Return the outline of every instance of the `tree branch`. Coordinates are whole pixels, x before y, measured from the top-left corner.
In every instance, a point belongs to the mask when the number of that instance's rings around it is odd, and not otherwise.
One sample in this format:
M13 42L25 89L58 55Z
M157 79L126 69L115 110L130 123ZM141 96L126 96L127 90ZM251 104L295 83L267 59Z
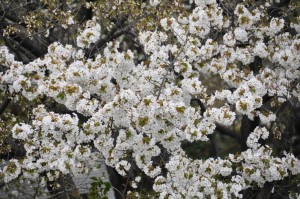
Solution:
M6 109L9 105L11 101L11 99L7 97L5 97L0 107L0 116L4 113Z
M241 136L237 133L221 125L217 124L216 125L216 129L220 134L228 136L238 141L239 143L241 140Z

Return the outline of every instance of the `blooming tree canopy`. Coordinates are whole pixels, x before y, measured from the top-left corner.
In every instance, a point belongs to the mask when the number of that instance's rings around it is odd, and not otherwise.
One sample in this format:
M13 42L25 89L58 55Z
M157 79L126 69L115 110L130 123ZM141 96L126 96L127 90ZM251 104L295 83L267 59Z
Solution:
M258 198L268 198L280 193L295 199L299 195L300 169L299 150L294 143L300 136L297 125L300 96L300 30L299 1L270 0L262 1L211 0L169 1L164 0L64 1L4 1L1 5L1 42L0 52L1 72L0 77L2 105L0 110L3 135L0 140L3 148L7 145L8 150L0 149L6 162L1 171L1 176L5 184L26 180L38 181L44 187L51 185L53 189L59 189L58 179L65 175L82 175L98 167L100 158L124 181L125 186L116 187L119 198L138 198L145 194L150 198L249 198L254 195ZM195 147L209 142L215 147L229 146L231 142L237 142L236 148L222 155L217 152L206 157L201 155L206 149ZM191 146L200 156L195 157L183 146ZM13 144L20 148L20 154L13 153ZM279 190L286 181L290 189ZM14 111L12 107L19 107L21 111ZM24 6L19 7L18 2Z

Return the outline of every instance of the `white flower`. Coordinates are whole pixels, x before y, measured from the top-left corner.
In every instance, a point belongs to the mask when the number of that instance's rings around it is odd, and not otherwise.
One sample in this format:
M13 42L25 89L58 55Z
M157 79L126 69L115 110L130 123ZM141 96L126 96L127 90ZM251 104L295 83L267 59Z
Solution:
M250 113L253 110L254 106L254 101L251 97L251 99L247 98L244 98L240 99L240 100L236 102L236 107L237 111L238 111L243 114L247 114L246 115Z
M259 41L258 43L257 41L255 48L253 49L253 53L254 52L256 56L258 56L262 58L264 58L270 55L269 54L269 53L266 45L261 41Z
M272 19L270 23L270 30L269 34L272 35L274 35L281 31L283 29L285 21L283 20L285 19L273 18Z
M150 5L153 6L158 6L156 5L160 4L160 0L150 0Z
M29 137L28 136L33 133L33 130L32 130L30 125L22 123L21 125L17 124L13 127L12 131L13 135L14 138L17 139L25 140Z
M86 22L86 27L77 38L77 43L78 47L83 48L89 48L92 43L96 43L100 38L101 28L99 24L99 23L96 22L98 21L90 20Z
M10 159L8 163L3 169L4 178L4 182L7 183L17 178L21 173L21 166L18 160L14 159Z
M216 0L194 0L195 4L200 7L202 7L206 5L209 5L217 3L216 2Z
M259 115L260 121L264 124L270 124L268 123L272 122L276 120L276 115L274 113L267 111L262 111L264 112L260 111L257 111L258 117Z
M136 182L140 182L141 181L141 177L139 176L138 175L135 179Z
M246 30L239 27L237 27L234 31L235 39L238 40L242 42L244 42L248 41L248 34Z
M67 21L67 24L70 25L75 24L74 19L73 21L73 17L70 16Z
M124 160L123 160L119 162L118 162L115 167L116 167L116 169L120 175L125 176L127 171L129 171L129 170L131 166L129 162Z
M14 61L14 55L10 53L7 47L5 46L0 46L0 59L1 63L5 66L10 66Z
M248 136L247 141L247 146L254 149L254 150L258 149L259 146L260 148L260 144L258 142L260 138L265 140L266 139L268 138L269 134L268 130L264 127L263 128L259 127L256 127L252 133Z
M234 37L232 32L230 32L226 33L223 37L223 40L224 44L231 47L235 45L236 41Z

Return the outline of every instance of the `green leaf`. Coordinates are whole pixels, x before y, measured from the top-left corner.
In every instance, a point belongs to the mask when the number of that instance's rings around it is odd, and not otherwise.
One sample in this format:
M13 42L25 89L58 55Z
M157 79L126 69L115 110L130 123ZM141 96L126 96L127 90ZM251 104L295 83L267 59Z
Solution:
M65 96L64 92L61 92L56 96L62 100L64 100Z

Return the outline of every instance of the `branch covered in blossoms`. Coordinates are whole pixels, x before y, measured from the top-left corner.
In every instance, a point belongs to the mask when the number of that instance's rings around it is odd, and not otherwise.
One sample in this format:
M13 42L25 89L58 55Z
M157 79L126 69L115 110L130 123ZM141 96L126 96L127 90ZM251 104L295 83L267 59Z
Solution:
M300 166L299 153L293 149L293 140L299 139L299 130L295 124L300 117L296 114L300 101L300 53L299 2L288 0L281 9L283 13L271 12L281 1L238 1L195 0L189 1L174 1L154 0L138 2L132 1L93 1L84 3L68 0L73 6L61 5L65 10L40 0L37 6L47 13L40 12L40 18L56 18L58 22L42 25L49 34L40 38L50 37L45 54L24 60L26 50L19 54L15 52L26 47L19 43L19 49L11 49L17 42L13 36L18 34L17 27L8 24L3 27L6 44L0 47L0 64L8 69L0 73L0 89L14 101L25 101L31 108L26 119L16 117L10 130L12 139L21 143L26 152L22 158L10 157L1 171L1 176L6 184L21 180L39 180L44 187L64 175L83 175L98 167L100 158L119 175L126 187L118 187L117 197L129 198L144 197L143 189L147 190L146 196L156 198L248 198L250 194L260 196L267 186L271 187L267 194L281 194L273 191L289 178L293 178L295 182L290 182L290 188L285 195L296 198L299 193L294 188L299 182ZM36 27L35 16L25 18L27 34L33 39L42 27ZM214 155L204 156L206 148L192 149L198 156L194 158L184 145L200 147L208 143L214 147ZM234 148L222 154L218 148L230 147L232 141ZM59 39L55 39L55 31L65 34ZM85 12L82 22L78 18L79 14ZM112 9L107 14L106 8ZM66 18L58 18L62 14ZM51 14L57 11L57 16ZM60 110L67 109L67 113Z

